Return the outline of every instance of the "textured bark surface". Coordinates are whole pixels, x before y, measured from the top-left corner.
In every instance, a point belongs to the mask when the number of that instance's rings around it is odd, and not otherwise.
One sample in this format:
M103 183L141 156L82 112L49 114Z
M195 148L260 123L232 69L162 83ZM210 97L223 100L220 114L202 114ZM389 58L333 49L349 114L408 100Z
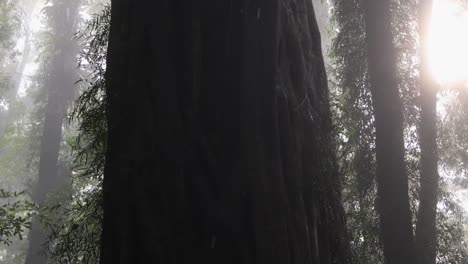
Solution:
M420 197L419 209L417 217L416 234L415 238L417 253L419 264L436 264L437 237L436 228L436 220L439 178L438 169L437 140L437 110L436 112L438 84L431 74L428 56L428 40L429 28L432 11L432 0L420 0L420 19L419 23L420 41L421 48L420 53L421 58L420 63L421 106L420 137L421 161L420 188Z
M404 162L403 122L402 105L399 93L396 66L396 53L393 41L391 27L390 0L365 0L364 3L369 72L373 105L375 116L376 140L376 153L377 169L376 173L378 189L378 210L380 214L381 231L384 248L384 256L387 264L416 264L416 258L408 191L408 178Z
M73 35L77 28L77 20L79 1L75 0L58 0L52 3L57 6L51 18L52 24L51 26L54 31L54 44L52 47L55 51L49 62L46 65L46 71L49 71L45 86L47 90L47 103L45 111L44 127L41 139L40 157L38 179L33 191L33 201L41 206L45 202L48 194L64 184L66 181L62 175L58 174L58 164L60 146L62 138L62 127L73 92L74 83L79 79L75 74L78 47L73 38ZM47 235L40 223L38 218L34 218L29 237L29 246L26 260L26 264L45 264L47 260L44 247L47 240Z
M310 0L227 0L183 1L179 0L149 1L113 0L112 5L112 21L108 57L107 87L109 132L104 185L104 227L101 264L136 263L250 263L260 264L287 263L350 263L349 253L332 137L327 82L320 45L320 37Z

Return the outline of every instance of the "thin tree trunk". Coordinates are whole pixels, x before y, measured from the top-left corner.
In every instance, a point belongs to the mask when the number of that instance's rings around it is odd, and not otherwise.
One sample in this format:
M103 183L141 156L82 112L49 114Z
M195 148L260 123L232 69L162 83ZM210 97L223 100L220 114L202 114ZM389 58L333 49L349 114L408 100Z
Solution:
M177 0L149 1L112 0L111 30L107 66L108 139L104 185L104 221L101 264L144 263L269 263L314 263L318 264L349 263L349 253L332 139L327 83L320 46L320 39L311 2L303 0L273 0L235 1L228 0L186 1Z
M402 105L399 93L396 67L396 51L394 46L391 28L390 0L365 0L364 4L368 55L368 63L372 97L375 116L376 138L376 147L378 198L378 203L381 222L381 231L384 248L384 256L387 264L416 264L416 258L408 191L408 178L404 162L403 120Z
M416 247L418 258L420 264L436 264L436 259L437 238L436 229L436 219L438 195L438 187L439 181L438 166L437 143L437 116L436 107L438 86L430 71L428 55L428 38L430 21L432 13L432 0L420 0L420 17L419 26L421 51L420 52L421 59L420 63L421 105L420 138L421 160L420 189L420 197L419 209L417 217L416 234Z

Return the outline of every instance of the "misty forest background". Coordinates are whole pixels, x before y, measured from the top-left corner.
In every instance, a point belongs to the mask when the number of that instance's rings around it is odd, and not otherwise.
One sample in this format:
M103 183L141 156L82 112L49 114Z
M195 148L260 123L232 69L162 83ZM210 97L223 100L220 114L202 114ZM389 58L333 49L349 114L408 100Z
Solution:
M118 0L100 0L0 0L0 263L12 264L79 263L248 263L468 264L468 89L464 80L440 85L430 71L427 52L427 37L432 5L432 0L278 0L140 1ZM465 1L451 0L463 11L468 7Z

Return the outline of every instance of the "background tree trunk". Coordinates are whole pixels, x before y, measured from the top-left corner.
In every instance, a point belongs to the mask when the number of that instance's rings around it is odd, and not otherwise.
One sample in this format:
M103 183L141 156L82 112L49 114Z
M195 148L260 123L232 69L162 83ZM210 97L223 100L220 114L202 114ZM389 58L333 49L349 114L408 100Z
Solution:
M437 139L437 110L436 112L438 86L430 71L428 44L428 38L430 22L432 14L432 0L420 0L420 19L419 23L420 43L420 64L421 106L420 137L421 163L419 209L417 217L416 234L416 249L420 264L436 264L437 239L436 228L436 219L438 196L439 175L438 170Z
M401 100L399 94L396 67L396 53L393 41L389 0L365 0L364 3L369 72L373 105L375 116L376 140L376 153L377 169L376 173L378 189L378 202L380 217L382 237L384 248L384 256L387 264L411 264L416 263L416 259L408 190L408 178L404 162L403 120Z
M76 42L73 38L77 28L79 1L75 0L57 0L52 3L55 12L52 12L51 23L51 29L53 30L54 42L53 47L54 51L49 63L46 64L46 71L49 71L47 80L44 85L47 90L47 103L45 111L45 115L44 126L41 141L39 169L38 180L33 191L33 201L39 205L43 205L49 193L66 182L62 175L57 174L60 145L62 140L62 126L67 113L67 108L72 98L74 83L79 79L75 74L76 64L76 57L78 52L78 48ZM29 236L29 246L26 260L26 264L45 264L47 260L45 253L44 245L47 241L47 235L37 217L35 217Z
M108 54L107 88L109 129L104 186L104 227L101 263L269 263L336 263L349 264L350 260L332 137L327 82L320 45L320 37L310 0L272 0L236 1L227 0L187 1L174 0L150 1L113 0L111 30Z

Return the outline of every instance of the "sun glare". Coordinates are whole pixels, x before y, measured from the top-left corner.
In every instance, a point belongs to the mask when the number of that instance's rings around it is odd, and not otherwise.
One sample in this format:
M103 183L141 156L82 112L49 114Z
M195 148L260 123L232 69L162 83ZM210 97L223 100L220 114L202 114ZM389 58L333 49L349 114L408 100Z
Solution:
M431 24L429 40L429 57L432 71L436 79L441 83L448 83L468 80L468 12L461 12L461 7L449 0L434 0L433 13Z

